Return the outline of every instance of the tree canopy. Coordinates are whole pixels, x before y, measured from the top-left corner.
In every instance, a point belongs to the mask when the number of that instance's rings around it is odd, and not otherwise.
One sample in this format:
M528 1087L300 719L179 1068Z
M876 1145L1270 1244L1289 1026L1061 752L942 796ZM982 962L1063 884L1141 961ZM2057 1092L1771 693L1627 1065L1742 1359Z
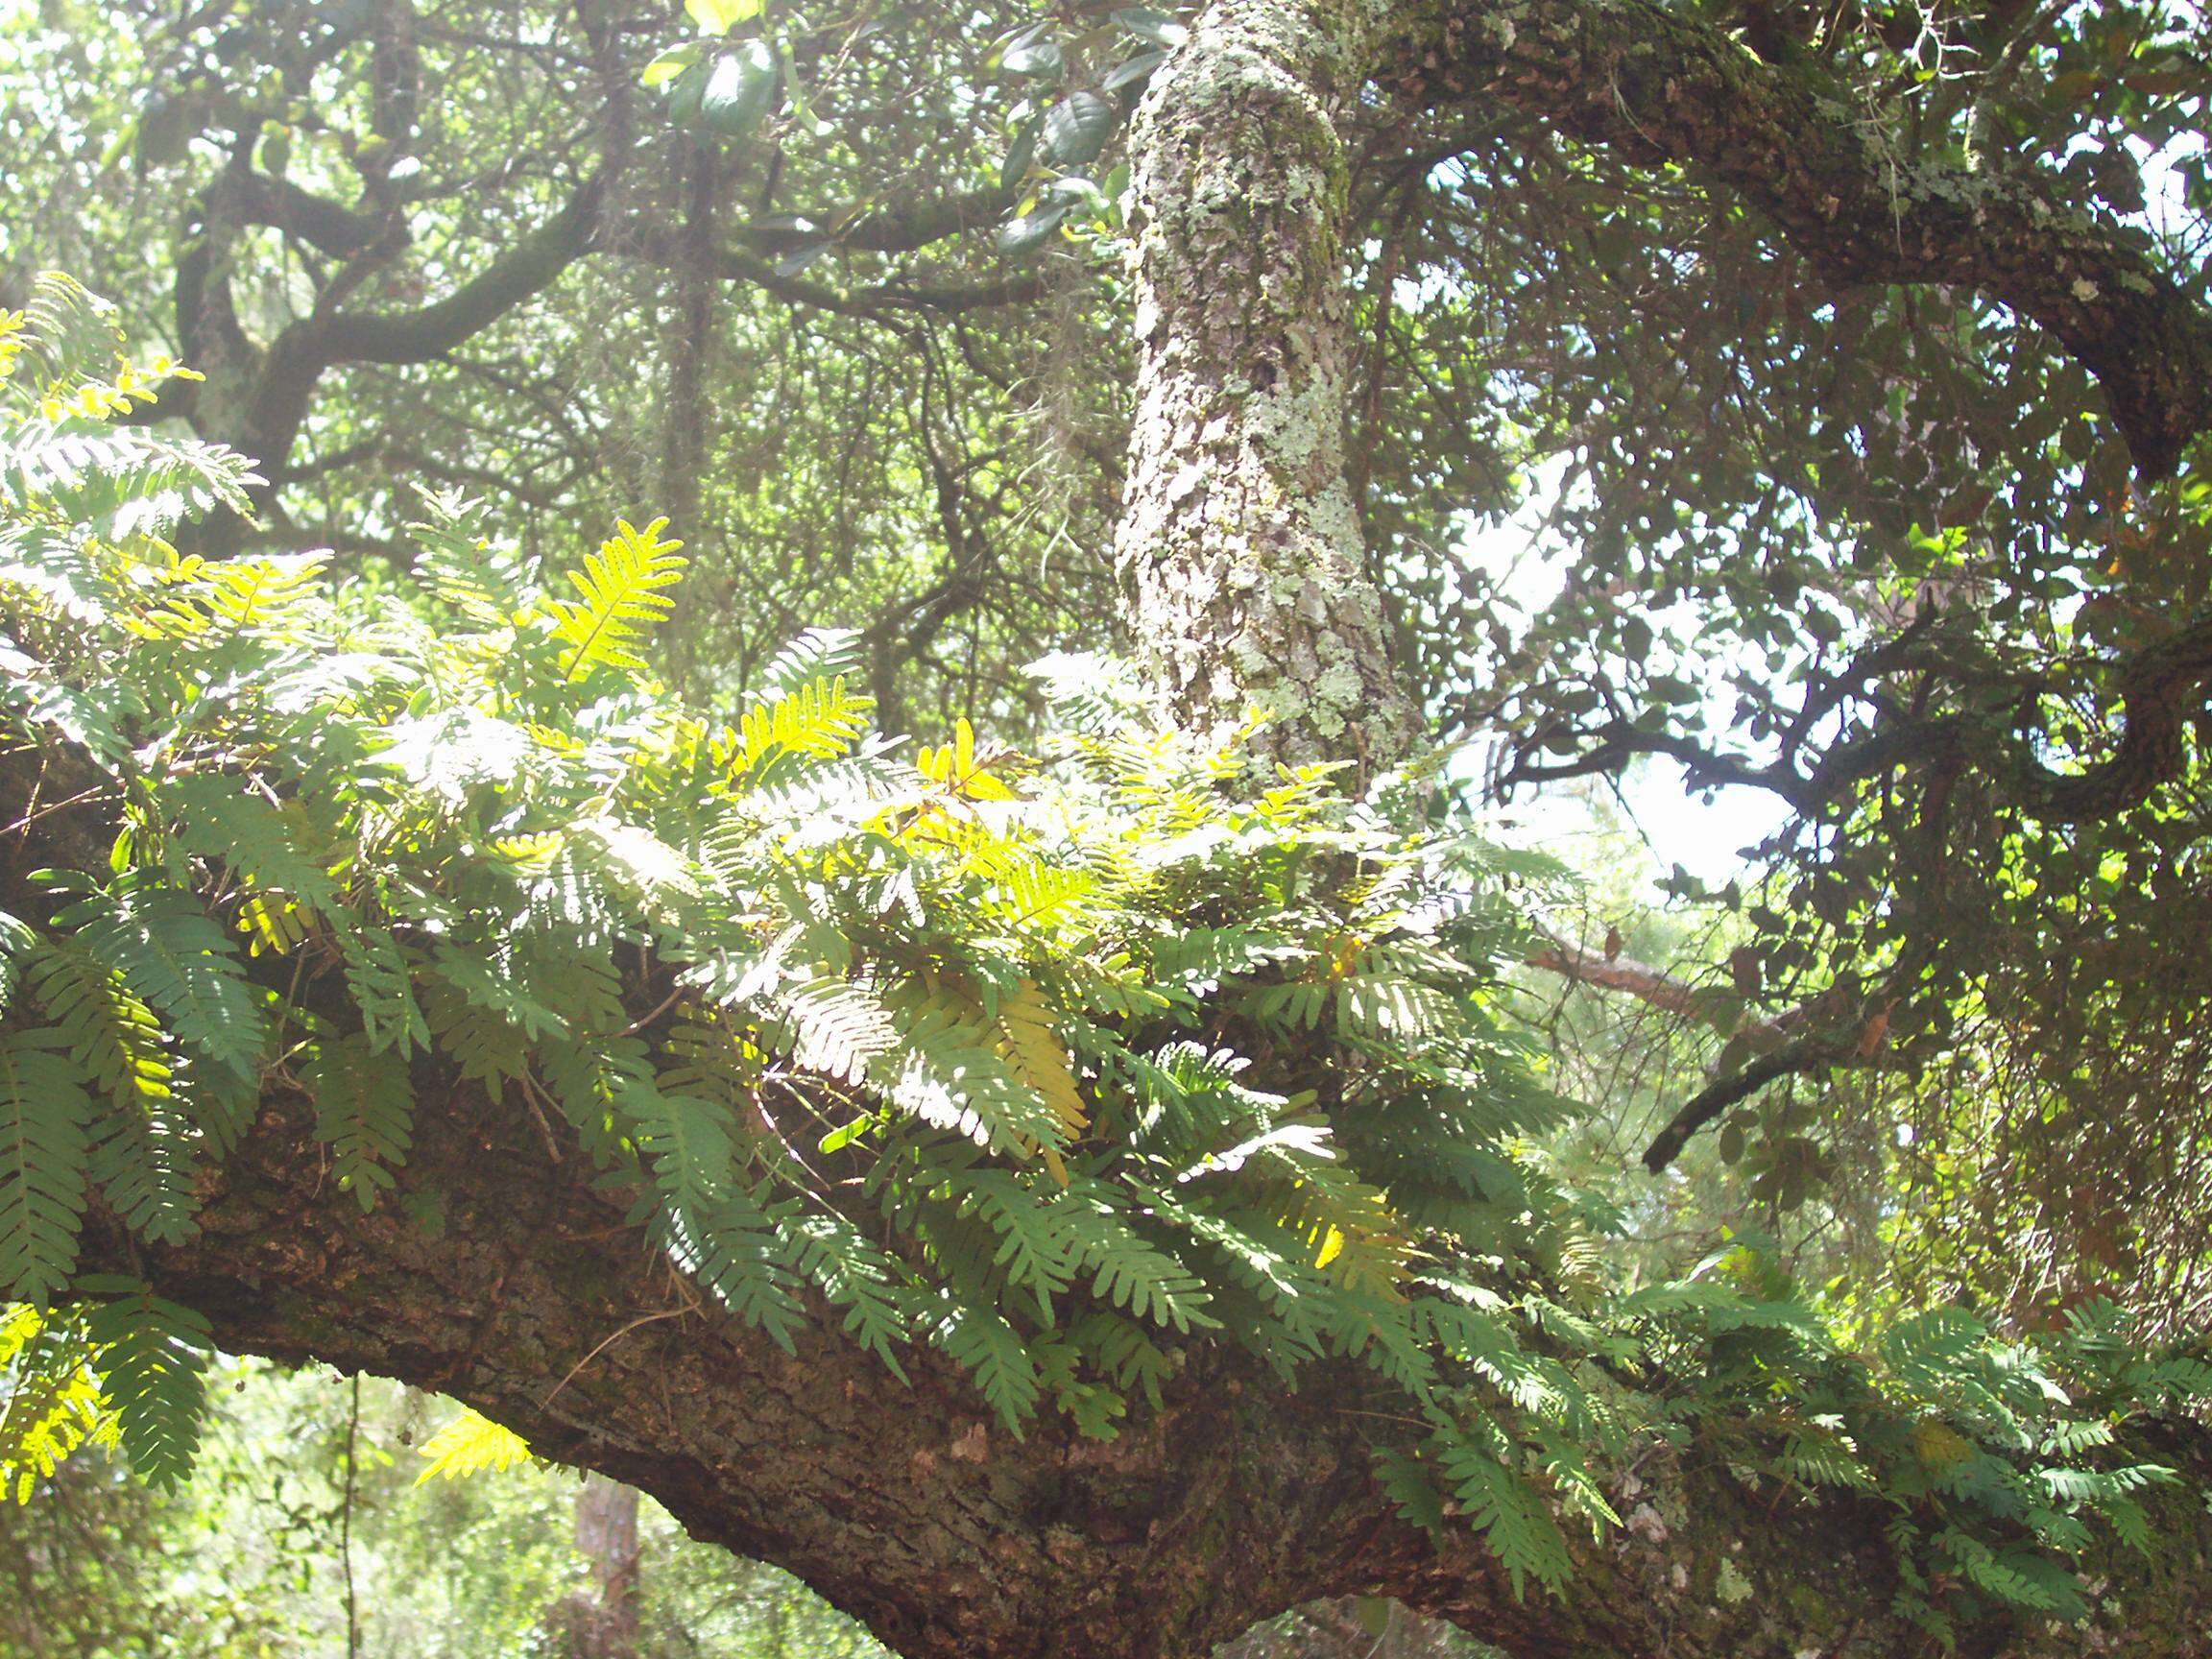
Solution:
M187 1467L212 1345L325 1358L450 1388L548 1453L636 1479L698 1532L788 1564L905 1652L1185 1653L1310 1595L1394 1593L1521 1653L1900 1651L1905 1641L2181 1644L2205 1465L2204 720L2212 670L2203 19L2181 4L1905 9L1561 0L968 8L359 3L85 10L56 0L6 25L9 422L0 468L8 1015L0 1042L0 1297L12 1301L0 1463L27 1486L101 1432L156 1480ZM1508 826L1517 797L1664 763L1692 790L1771 797L1783 823L1731 880L1672 875L1672 960L1650 965ZM1658 1089L1608 1086L1591 992L1667 1021ZM1843 1539L1843 1586L1790 1588L1793 1540ZM1534 513L1534 572L1502 551Z

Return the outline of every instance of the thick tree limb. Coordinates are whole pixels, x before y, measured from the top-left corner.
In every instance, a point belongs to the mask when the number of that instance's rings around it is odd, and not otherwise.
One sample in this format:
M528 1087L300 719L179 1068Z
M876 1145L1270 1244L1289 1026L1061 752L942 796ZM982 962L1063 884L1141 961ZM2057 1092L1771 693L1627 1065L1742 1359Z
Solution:
M102 1230L87 1265L144 1272L165 1292L207 1311L227 1348L373 1371L455 1394L526 1435L543 1455L598 1469L654 1494L695 1534L790 1568L910 1659L1192 1659L1256 1619L1324 1594L1388 1594L1497 1643L1516 1659L1893 1659L1919 1642L1886 1612L1891 1583L1882 1506L1743 1487L1716 1463L1653 1453L1617 1495L1626 1534L1575 1544L1578 1575L1566 1600L1516 1597L1483 1546L1458 1529L1441 1546L1397 1519L1370 1476L1370 1453L1409 1433L1364 1372L1318 1367L1290 1395L1256 1360L1193 1341L1160 1411L1139 1410L1116 1442L1081 1441L1060 1421L1038 1422L1020 1442L998 1430L966 1380L932 1355L910 1356L906 1388L819 1317L791 1356L703 1308L571 1156L556 1166L519 1113L427 1069L418 1075L418 1141L397 1192L369 1216L327 1184L307 1101L279 1086L212 1192L202 1237L186 1246L139 1255ZM2212 1525L2176 1495L2161 1562L2115 1562L2111 1603L2095 1632L1967 1631L1962 1652L2017 1656L2102 1651L2125 1659L2198 1652L2191 1578ZM2194 1436L2165 1455L2201 1460Z
M1687 163L1726 183L1766 213L1832 281L1952 284L1979 290L2039 323L2098 377L2141 471L2155 476L2173 472L2184 445L2212 422L2212 318L2115 223L2094 217L2055 181L2021 169L1970 172L1952 164L1915 162L1817 69L1767 63L1719 28L1644 0L1443 0L1407 84L1423 100L1501 100L1579 137L1649 160Z
M1717 1079L1690 1099L1651 1141L1642 1158L1649 1174L1664 1173L1696 1134L1739 1103L1779 1078L1818 1069L1838 1058L1838 1050L1808 1034L1754 1059L1727 1076Z
M386 230L379 217L355 211L307 190L287 180L274 180L248 166L228 171L215 187L228 195L228 209L237 223L263 226L277 229L335 258L349 259L371 248Z
M398 365L426 362L449 351L548 286L589 247L612 178L603 168L575 187L564 205L474 276L442 300L405 314L349 313L310 324L313 354L324 364L361 362Z
M994 227L1005 218L1022 198L1019 184L963 192L903 206L878 205L783 215L776 223L740 225L732 228L728 238L736 247L757 254L787 253L828 240L846 250L881 253L909 252L967 231Z

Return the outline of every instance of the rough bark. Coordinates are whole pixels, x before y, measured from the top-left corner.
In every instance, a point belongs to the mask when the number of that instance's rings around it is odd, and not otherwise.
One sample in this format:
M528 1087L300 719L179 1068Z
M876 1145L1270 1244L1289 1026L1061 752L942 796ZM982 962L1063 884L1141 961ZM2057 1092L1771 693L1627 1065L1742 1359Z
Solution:
M1084 1441L1054 1420L1009 1438L958 1372L926 1353L909 1357L910 1388L820 1320L790 1354L702 1308L575 1157L550 1164L537 1127L449 1076L421 1070L417 1142L397 1194L367 1215L330 1188L305 1099L273 1088L258 1125L224 1166L197 1241L138 1252L96 1222L87 1267L134 1270L209 1315L228 1348L364 1369L452 1393L525 1434L542 1455L596 1469L655 1495L695 1534L789 1568L910 1659L1190 1659L1262 1617L1322 1595L1386 1594L1494 1642L1517 1659L1866 1659L1920 1653L1926 1643L1886 1614L1891 1581L1881 1505L1845 1502L1810 1505L1778 1488L1743 1486L1721 1468L1654 1451L1616 1491L1626 1532L1577 1545L1578 1572L1566 1599L1518 1599L1471 1532L1440 1545L1397 1520L1368 1473L1371 1450L1411 1432L1368 1372L1319 1368L1288 1393L1255 1360L1194 1343L1160 1411L1138 1413L1116 1442ZM2196 1604L2212 1530L2200 1505L2176 1494L2156 1561L2118 1562L2093 1633L1970 1632L1961 1650L1984 1656L2102 1652L2149 1659L2206 1652ZM2161 1452L2212 1478L2201 1437Z
M1202 726L1234 725L1257 707L1275 723L1267 747L1284 756L1355 757L1370 768L1398 758L1419 732L1419 716L1395 680L1344 458L1352 348L1343 277L1348 172L1339 125L1373 69L1416 106L1507 104L1641 160L1691 164L1758 207L1834 281L1957 284L1981 290L2037 322L2096 375L2142 470L2162 475L2212 420L2212 317L2115 224L2094 217L2032 170L1974 171L1903 156L1900 141L1812 68L1767 64L1723 30L1640 0L1216 1L1156 79L1132 130L1139 378L1118 560L1132 593L1134 634L1170 707Z
M1372 769L1399 759L1419 729L1417 712L1391 670L1379 595L1367 575L1358 516L1346 476L1345 425L1353 350L1342 268L1349 170L1336 120L1361 87L1386 9L1364 0L1222 0L1203 13L1192 38L1158 74L1132 132L1140 373L1118 559L1133 595L1133 632L1177 713L1204 727L1234 727L1257 707L1275 724L1268 745L1285 757L1357 758Z

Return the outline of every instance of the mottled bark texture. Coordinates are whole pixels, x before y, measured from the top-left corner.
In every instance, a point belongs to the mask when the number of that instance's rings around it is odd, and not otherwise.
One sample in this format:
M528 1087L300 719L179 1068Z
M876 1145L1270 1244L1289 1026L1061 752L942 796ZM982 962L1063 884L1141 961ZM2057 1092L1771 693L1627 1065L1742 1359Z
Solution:
M1345 298L1346 165L1338 125L1372 71L1413 106L1505 104L1636 158L1691 165L1757 207L1833 281L1961 284L1987 294L2038 323L2095 374L2143 472L2164 475L2212 419L2212 318L2126 232L2035 173L1909 161L1891 130L1815 68L1768 64L1723 30L1640 0L1217 0L1154 83L1132 132L1140 370L1118 561L1133 596L1133 629L1169 706L1203 726L1232 725L1257 707L1274 720L1273 753L1389 762L1418 734L1418 715L1391 675L1382 612L1370 581L1343 452L1350 343Z
M1352 350L1342 268L1349 171L1337 121L1361 89L1388 8L1368 0L1224 0L1203 12L1189 43L1162 69L1139 112L1132 138L1140 367L1118 559L1133 598L1132 625L1164 693L1178 714L1204 727L1234 727L1257 708L1274 723L1262 746L1286 757L1357 757L1372 769L1398 759L1418 733L1418 714L1391 669L1380 598L1366 571L1359 518L1345 474L1345 419Z
M1718 1460L1652 1453L1615 1492L1628 1528L1602 1543L1579 1534L1579 1572L1565 1599L1518 1599L1471 1533L1440 1546L1396 1520L1369 1475L1370 1452L1409 1432L1389 1392L1360 1368L1318 1368L1288 1393L1262 1365L1216 1346L1192 1344L1160 1411L1137 1411L1118 1441L1085 1441L1052 1419L1007 1436L959 1372L925 1353L908 1357L908 1387L819 1319L791 1355L700 1305L572 1153L557 1166L523 1114L427 1068L419 1077L419 1140L395 1194L369 1216L330 1187L306 1099L273 1089L258 1125L225 1166L198 1240L180 1248L136 1252L97 1221L87 1266L136 1271L209 1315L228 1348L368 1370L453 1393L526 1435L543 1455L594 1468L655 1495L696 1535L789 1568L910 1659L1192 1659L1259 1618L1322 1595L1384 1594L1455 1623L1526 1659L1903 1659L1928 1645L1887 1615L1891 1575L1878 1503L1806 1504L1776 1487L1740 1484ZM1967 1655L2108 1654L2159 1659L2207 1652L2199 1602L2212 1531L2195 1499L2176 1492L2164 1503L2172 1535L2153 1560L2117 1559L2093 1632L1968 1632ZM2210 1479L2212 1458L2195 1442L2150 1449Z

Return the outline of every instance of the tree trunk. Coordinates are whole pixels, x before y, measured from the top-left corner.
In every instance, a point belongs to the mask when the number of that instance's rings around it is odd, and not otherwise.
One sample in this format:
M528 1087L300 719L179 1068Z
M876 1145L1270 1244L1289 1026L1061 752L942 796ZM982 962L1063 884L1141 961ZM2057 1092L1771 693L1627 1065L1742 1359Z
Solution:
M1118 558L1134 598L1133 629L1163 694L1178 715L1202 727L1232 730L1255 708L1271 720L1262 747L1287 758L1353 758L1374 771L1401 758L1419 732L1419 715L1391 668L1380 598L1366 572L1359 515L1345 474L1345 425L1352 349L1343 269L1349 171L1336 118L1362 86L1382 8L1359 0L1223 0L1204 12L1191 40L1158 73L1133 132L1139 381Z
M579 1492L574 1520L576 1549L591 1563L594 1590L573 1592L556 1609L553 1622L563 1640L565 1659L638 1659L639 1628L637 1597L640 1560L638 1533L638 1496L636 1489L591 1473Z
M135 1272L207 1314L226 1347L376 1372L459 1395L547 1455L648 1490L697 1535L787 1567L910 1659L1193 1659L1261 1618L1325 1595L1389 1595L1527 1659L1904 1659L1933 1645L1888 1611L1895 1576L1882 1504L1740 1481L1721 1460L1652 1446L1612 1495L1630 1524L1616 1536L1576 1539L1576 1574L1564 1599L1522 1598L1467 1527L1435 1538L1400 1519L1371 1475L1373 1456L1421 1435L1363 1366L1314 1365L1294 1391L1230 1345L1191 1341L1162 1403L1101 1443L1047 1417L1016 1441L997 1427L965 1375L933 1352L910 1354L905 1387L820 1316L788 1353L701 1306L571 1150L557 1163L521 1112L426 1061L418 1069L416 1140L397 1192L368 1215L328 1190L310 1103L280 1083L211 1184L202 1236L182 1248L143 1249L93 1218L84 1268ZM1344 466L1346 162L1336 120L1358 95L1390 7L1378 0L1216 0L1149 92L1135 132L1140 375L1119 563L1133 593L1135 630L1166 700L1196 724L1231 728L1255 705L1273 716L1273 753L1390 765L1416 738L1419 713L1395 681ZM2212 1521L2186 1489L2155 1495L2163 1537L2154 1559L2113 1559L2092 1624L2054 1633L1996 1623L1960 1633L1968 1659L2085 1653L2164 1659L2209 1652L2200 1602ZM325 361L418 362L546 281L583 242L594 203L588 194L481 282L414 319L337 318L320 343ZM1530 8L1457 6L1437 73L1540 107L1554 95ZM1621 106L1642 143L1688 155L1722 126ZM1623 83L1584 82L1575 95L1591 135L1612 141L1606 111L1656 74L1645 52ZM57 858L46 823L7 846L6 898ZM1664 48L1688 25L1625 0L1575 16L1643 29ZM2212 1476L2212 1442L2181 1429L2152 1454L2202 1486Z

